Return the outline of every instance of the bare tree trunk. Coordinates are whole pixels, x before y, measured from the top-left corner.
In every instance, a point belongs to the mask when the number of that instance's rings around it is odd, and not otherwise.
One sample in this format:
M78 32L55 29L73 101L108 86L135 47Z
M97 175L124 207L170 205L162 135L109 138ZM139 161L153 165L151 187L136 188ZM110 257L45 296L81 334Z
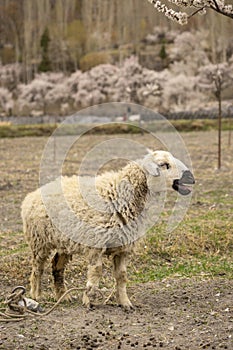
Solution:
M108 25L107 29L109 34L109 42L110 48L114 42L114 33L115 17L115 1L111 1L109 5L109 12L108 21Z
M219 89L218 100L219 107L218 116L218 169L222 168L221 167L221 139L222 123L222 117L221 100L221 88Z
M231 144L231 138L232 134L231 125L231 116L230 109L228 109L228 125L229 129L228 138L228 148L230 148Z
M230 121L229 122L229 126L228 141L228 148L232 147L231 146L231 137L232 133Z
M30 65L29 60L30 62L29 55L30 55L29 50L31 42L31 34L30 36L31 30L31 18L30 3L26 0L24 2L24 53L23 57L24 57L23 61L24 65L24 73L25 77L24 78L26 83L28 83L30 80L30 75L29 71L30 69Z
M216 20L214 12L210 12L212 13L209 13L210 27L210 34L211 52L211 60L214 65L217 61L216 44L216 31L217 33L216 26Z

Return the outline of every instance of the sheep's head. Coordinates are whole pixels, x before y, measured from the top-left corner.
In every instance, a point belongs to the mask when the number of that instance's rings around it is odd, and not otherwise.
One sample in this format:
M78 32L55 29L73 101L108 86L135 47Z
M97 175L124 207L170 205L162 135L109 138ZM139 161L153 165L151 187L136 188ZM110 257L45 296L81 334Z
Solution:
M149 178L150 187L157 183L157 188L159 183L155 181L155 178L160 177L166 182L166 189L172 189L179 192L182 195L187 195L191 193L191 187L195 182L193 175L189 169L178 159L176 158L170 153L166 151L149 151L149 153L143 160L142 165L148 174Z

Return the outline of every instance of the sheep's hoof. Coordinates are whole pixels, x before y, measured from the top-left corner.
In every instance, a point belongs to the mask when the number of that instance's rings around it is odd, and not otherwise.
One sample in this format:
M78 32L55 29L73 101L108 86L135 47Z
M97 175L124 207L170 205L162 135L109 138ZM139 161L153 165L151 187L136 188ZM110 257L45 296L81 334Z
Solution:
M126 302L119 304L120 307L126 311L130 311L134 310L134 307L130 301L129 301L127 302Z
M90 308L91 308L91 304L89 296L88 297L86 290L83 295L83 297L82 302L85 307Z
M35 292L31 290L30 293L31 298L36 301L39 301L41 296L41 293Z
M103 298L102 292L97 287L93 287L90 289L88 289L84 292L83 297L83 305L87 307L88 308L93 308L94 305L95 307L95 302L101 303ZM92 303L93 300L94 302Z

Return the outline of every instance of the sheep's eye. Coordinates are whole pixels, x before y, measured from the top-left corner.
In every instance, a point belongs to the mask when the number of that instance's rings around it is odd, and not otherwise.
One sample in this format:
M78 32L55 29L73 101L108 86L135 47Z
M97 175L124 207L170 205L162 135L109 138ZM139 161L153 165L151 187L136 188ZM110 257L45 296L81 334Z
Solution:
M165 169L169 169L171 167L169 163L162 163L161 165L160 163L160 167Z

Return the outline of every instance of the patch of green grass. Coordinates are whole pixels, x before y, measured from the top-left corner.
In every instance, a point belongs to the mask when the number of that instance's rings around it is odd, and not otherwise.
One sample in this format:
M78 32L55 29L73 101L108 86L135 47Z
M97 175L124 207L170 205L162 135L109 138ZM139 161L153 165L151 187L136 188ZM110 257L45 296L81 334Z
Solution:
M55 124L43 124L33 125L35 124L29 125L1 125L0 123L0 138L12 138L19 137L40 136L50 136L56 128L58 126Z
M222 254L233 254L233 234L232 223L230 217L231 207L227 210L211 210L204 212L200 212L199 216L192 216L191 213L186 216L178 228L169 233L166 229L166 224L157 225L155 229L151 229L147 236L145 245L149 247L149 254L172 258L179 256L186 257L191 256L197 256L205 254L209 255Z
M140 283L145 282L153 281L157 279L162 279L170 277L172 278L177 277L209 276L214 277L221 276L232 279L233 275L232 261L228 257L212 256L210 257L205 255L198 258L191 257L187 259L183 259L179 258L169 261L164 259L156 259L148 261L146 267L135 269L137 270L131 268L131 281Z
M57 136L72 135L79 135L83 133L90 134L125 134L123 133L132 134L136 134L141 133L141 129L137 125L116 123L101 125L100 126L92 125L89 126L90 130L87 132L87 126L79 124L73 125L63 125L59 129L59 125L53 124L14 125L0 125L0 138L13 138L17 137L42 136L49 136L57 129Z
M171 120L171 122L175 128L179 131L186 131L184 132L193 131L204 131L217 130L218 128L218 120L216 119L196 119L194 120ZM233 119L223 118L222 121L222 129L223 131L228 130L233 130Z
M55 124L44 124L22 125L0 124L0 138L7 138L34 136L50 136L59 125ZM86 134L120 134L124 133L131 134L141 134L141 128L136 124L112 123L98 126L89 124L90 130ZM218 126L216 119L197 119L195 120L170 120L170 121L178 131L182 131L186 132L191 131L203 131L216 130ZM73 125L69 125L67 124L60 129L60 135L78 135L86 132L87 126L79 124ZM155 123L143 124L143 128L153 131L153 128L158 131L158 125L160 129L166 131L166 122L160 121ZM223 119L222 122L222 130L233 130L233 120Z
M13 247L0 247L0 256L8 256L10 255L23 253L27 251L28 250L28 246L27 243L21 242L22 243L18 243L17 246Z
M169 277L182 276L190 276L209 275L214 277L220 275L229 278L233 278L233 266L232 262L233 252L233 242L232 211L233 203L230 195L226 196L226 190L208 190L208 200L204 203L201 196L199 204L191 206L188 212L178 227L171 232L167 232L167 219L171 214L169 208L161 217L161 222L154 227L150 229L145 238L143 243L139 246L136 260L131 267L131 272L135 281L142 282ZM202 198L206 198L206 194L204 194Z
M25 241L23 237L24 237L22 232L13 232L9 233L1 233L0 240L0 257L8 256L16 254L21 254L25 253L28 249L28 245Z

